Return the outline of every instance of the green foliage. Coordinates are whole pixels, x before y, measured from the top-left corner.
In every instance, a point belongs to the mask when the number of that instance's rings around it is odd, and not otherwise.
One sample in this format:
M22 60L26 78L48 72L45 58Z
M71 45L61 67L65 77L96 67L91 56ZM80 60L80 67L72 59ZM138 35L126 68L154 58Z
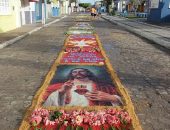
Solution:
M116 14L115 10L113 10L108 14L112 16L116 15Z
M51 4L51 0L46 0L47 4Z
M83 130L83 127L78 126L77 125L76 130Z
M109 6L111 6L112 2L112 0L105 0L106 4L106 10L109 14Z
M79 6L85 8L90 7L92 5L89 3L80 3Z
M34 128L34 130L44 130L41 128Z
M62 114L62 113L58 111L54 111L54 113L51 117L52 122L53 121L63 115Z
M84 128L80 126L68 126L67 125L66 130L84 130ZM58 130L58 129L57 128L57 130Z
M110 130L116 130L116 128L112 126L111 125Z
M67 126L66 130L72 130L72 126Z
M107 5L111 5L112 4L112 0L106 0Z

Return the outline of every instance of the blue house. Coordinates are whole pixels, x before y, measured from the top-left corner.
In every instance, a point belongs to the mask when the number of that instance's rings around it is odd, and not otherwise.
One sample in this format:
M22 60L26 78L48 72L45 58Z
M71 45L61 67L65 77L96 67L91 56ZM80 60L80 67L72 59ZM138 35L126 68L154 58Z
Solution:
M150 11L147 19L149 22L160 23L166 22L170 22L170 0L150 0Z
M42 0L40 0L36 2L36 8L35 6L36 12L36 21L38 21L42 20Z

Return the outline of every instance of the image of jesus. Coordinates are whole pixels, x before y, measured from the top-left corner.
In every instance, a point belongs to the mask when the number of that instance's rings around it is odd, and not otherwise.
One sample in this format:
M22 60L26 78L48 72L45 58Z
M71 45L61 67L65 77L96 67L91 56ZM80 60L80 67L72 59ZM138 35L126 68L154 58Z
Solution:
M98 79L92 72L85 68L75 68L70 71L70 72L68 76L68 80L66 82L53 84L49 86L44 96L45 101L43 105L44 106L117 106L122 105L121 97L120 97L116 91L114 86L109 84L103 83L100 81Z

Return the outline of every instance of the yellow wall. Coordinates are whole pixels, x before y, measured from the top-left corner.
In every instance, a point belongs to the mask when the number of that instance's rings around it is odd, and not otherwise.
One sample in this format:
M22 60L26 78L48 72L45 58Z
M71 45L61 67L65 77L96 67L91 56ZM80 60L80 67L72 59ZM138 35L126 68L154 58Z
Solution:
M0 15L0 33L4 32L9 31L18 27L18 23L15 21L17 21L16 19L20 20L19 19L19 12L20 14L19 10L21 6L20 0L10 0L10 5L11 13L8 15Z

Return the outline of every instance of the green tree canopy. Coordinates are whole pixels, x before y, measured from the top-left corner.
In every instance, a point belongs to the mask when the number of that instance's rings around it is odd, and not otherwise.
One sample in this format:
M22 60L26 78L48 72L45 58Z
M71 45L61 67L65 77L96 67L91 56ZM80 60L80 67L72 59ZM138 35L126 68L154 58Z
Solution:
M80 3L79 6L85 8L90 7L92 5L89 3Z
M141 4L146 2L146 0L130 0L131 3L135 5L141 5Z

